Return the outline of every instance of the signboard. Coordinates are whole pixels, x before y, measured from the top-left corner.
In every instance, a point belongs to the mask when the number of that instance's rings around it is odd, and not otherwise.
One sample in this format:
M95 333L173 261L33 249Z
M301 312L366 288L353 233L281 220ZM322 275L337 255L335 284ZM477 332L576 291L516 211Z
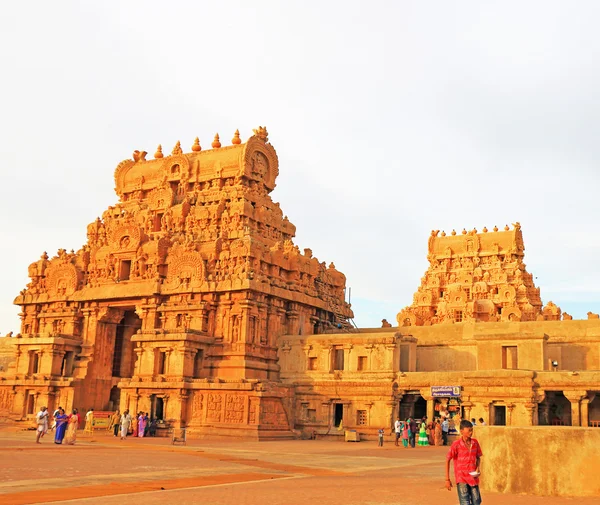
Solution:
M460 397L461 393L461 386L431 386L431 397Z
M108 428L110 423L110 419L114 412L108 411L93 411L93 425L95 429L102 428Z

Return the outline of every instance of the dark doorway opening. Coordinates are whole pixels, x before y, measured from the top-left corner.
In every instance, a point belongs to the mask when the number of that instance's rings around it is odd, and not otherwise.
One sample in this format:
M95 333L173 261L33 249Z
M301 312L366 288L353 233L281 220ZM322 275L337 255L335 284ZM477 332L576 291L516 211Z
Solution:
M334 425L335 427L339 427L342 422L343 418L343 404L335 404L334 407Z
M117 326L116 331L114 351L113 355L112 374L113 377L122 377L121 372L121 368L123 348L123 343L125 327L125 319L124 317Z
M499 426L505 426L506 424L506 407L504 406L503 406L498 405L494 406L494 425Z
M35 395L30 391L28 391L26 405L27 405L26 409L26 413L27 415L31 415L35 413Z
M421 419L427 415L427 401L421 396L419 396L414 405L414 418L417 419Z
M120 406L120 402L121 390L116 386L115 386L111 389L110 393L108 410L118 410Z
M164 402L162 398L154 394L155 395L151 395L151 417L157 420L164 420Z

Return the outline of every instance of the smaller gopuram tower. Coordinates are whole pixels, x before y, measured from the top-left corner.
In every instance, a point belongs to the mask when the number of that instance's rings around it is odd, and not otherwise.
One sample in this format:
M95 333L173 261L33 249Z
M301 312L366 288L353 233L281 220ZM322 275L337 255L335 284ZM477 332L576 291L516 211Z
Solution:
M15 362L0 384L0 410L8 410L16 420L31 417L40 406L115 409L146 412L170 425L191 427L200 432L246 436L289 434L290 413L285 409L290 392L280 386L276 339L284 334L301 335L321 333L347 321L353 314L345 300L345 276L333 266L317 260L309 248L301 252L293 242L296 229L271 196L279 171L278 156L262 126L244 143L236 130L230 146L222 146L217 134L208 150L202 148L197 138L186 154L178 141L169 155L159 145L151 161L145 151L135 150L132 158L119 163L113 175L119 201L87 226L87 243L77 252L60 249L53 258L45 254L28 268L31 281L14 302L22 308L20 338L15 338Z
M555 319L556 314L551 314L551 305L543 313L539 289L534 285L533 276L526 271L524 260L524 246L520 223L515 223L512 230L507 226L500 232L496 226L491 232L484 228L481 234L475 229L469 232L464 229L460 235L454 231L449 235L438 230L432 231L428 243L428 259L430 264L413 299L412 305L403 309L397 316L399 326L420 326L440 323L502 321L533 321L539 319Z

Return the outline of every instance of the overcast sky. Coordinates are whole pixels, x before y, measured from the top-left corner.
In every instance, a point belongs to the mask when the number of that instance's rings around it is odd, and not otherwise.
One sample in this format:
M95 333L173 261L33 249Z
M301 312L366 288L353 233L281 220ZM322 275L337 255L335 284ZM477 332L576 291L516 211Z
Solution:
M245 140L257 125L266 125L280 161L280 175L273 196L298 229L296 243L346 273L358 326L379 326L382 317L395 322L396 313L410 303L426 267L429 230L478 229L520 221L524 234L527 269L535 275L544 303L551 300L578 318L600 310L599 131L600 93L600 2L515 2L297 1L10 2L3 6L0 95L1 229L0 332L19 331L18 308L11 303L28 281L27 266L45 251L54 256L58 248L79 249L86 239L86 226L115 202L113 171L135 148L153 153L160 142L167 153L179 139L187 152L197 135L206 148L217 131L226 146L237 127Z

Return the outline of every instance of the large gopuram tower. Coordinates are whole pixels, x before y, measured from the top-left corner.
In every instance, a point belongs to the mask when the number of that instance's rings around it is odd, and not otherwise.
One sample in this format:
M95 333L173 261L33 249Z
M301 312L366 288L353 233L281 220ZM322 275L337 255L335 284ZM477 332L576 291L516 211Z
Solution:
M115 170L115 189L120 201L87 227L88 242L77 252L61 250L52 259L45 254L28 268L31 281L14 302L22 307L21 338L16 338L16 360L0 387L7 391L5 404L17 419L32 415L40 405L102 409L144 410L177 426L184 425L202 432L254 435L285 433L288 429L288 391L278 386L279 374L276 339L283 334L297 335L319 333L353 316L345 297L345 275L317 260L307 248L302 254L293 242L295 227L270 196L278 174L278 157L262 126L243 144L237 131L230 146L222 147L217 134L210 150L202 150L197 138L190 153L183 153L179 141L170 155L164 156L160 145L152 160L146 160L146 152L135 151L132 159L121 162Z
M453 231L451 236L437 230L432 231L428 244L428 259L430 264L413 299L412 305L403 309L397 316L399 326L431 325L436 323L502 321L527 321L560 319L560 310L551 302L542 310L539 288L535 287L532 275L526 271L524 260L524 246L520 223L515 223L512 230L507 226L500 232L496 226L492 232L484 228L482 234L474 230L467 232L464 228L461 235Z

